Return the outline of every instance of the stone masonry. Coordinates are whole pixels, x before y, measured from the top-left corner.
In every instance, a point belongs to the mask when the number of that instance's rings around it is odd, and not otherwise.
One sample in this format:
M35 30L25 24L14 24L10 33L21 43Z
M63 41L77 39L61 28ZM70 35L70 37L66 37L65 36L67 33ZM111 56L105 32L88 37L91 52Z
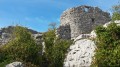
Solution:
M91 32L96 26L105 24L107 22L111 20L110 18L110 14L106 12L103 11L97 7L86 6L84 5L85 6L80 6L68 9L69 10L64 11L62 15L61 14L60 23L61 21L60 26L57 30L57 33L60 38L67 39L73 39L80 35L81 34L86 34Z

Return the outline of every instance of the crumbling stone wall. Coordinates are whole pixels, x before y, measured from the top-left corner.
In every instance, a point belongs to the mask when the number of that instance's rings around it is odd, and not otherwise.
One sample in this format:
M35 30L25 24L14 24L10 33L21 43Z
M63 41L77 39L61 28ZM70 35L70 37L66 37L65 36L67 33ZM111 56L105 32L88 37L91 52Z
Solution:
M59 38L66 39L70 39L71 38L71 34L70 25L66 25L64 26L60 26L57 31L58 32L60 33L58 34L57 34Z
M61 21L60 27L58 29L57 33L61 38L66 39L66 38L69 39L67 38L73 39L80 35L81 34L86 34L91 32L96 26L105 24L107 22L111 20L110 18L110 14L106 12L103 11L97 7L85 6L81 6L77 7L71 8L63 12L63 13L60 18L60 23ZM69 29L67 31L66 28L67 26L67 29L69 24L70 31L69 32L65 32L68 31ZM64 38L63 36L64 34Z

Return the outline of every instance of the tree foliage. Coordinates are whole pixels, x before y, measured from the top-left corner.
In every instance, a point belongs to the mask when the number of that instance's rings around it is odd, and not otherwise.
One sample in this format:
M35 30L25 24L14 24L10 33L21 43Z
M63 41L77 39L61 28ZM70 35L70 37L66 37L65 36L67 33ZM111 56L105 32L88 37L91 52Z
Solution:
M120 20L120 5L114 5L112 8L113 13L112 18L113 21L118 20Z
M41 48L40 45L37 45L34 40L31 36L31 33L27 31L27 29L23 27L17 26L14 28L14 31L12 37L14 37L10 42L3 46L0 53L3 54L0 56L4 58L0 58L0 61L1 63L7 60L14 61L20 61L25 63L25 64L29 62L32 64L38 65L38 67L41 62L41 57L40 56L42 55L38 54L41 52Z
M5 45L1 47L0 52L0 67L5 67L5 65L15 61L19 61L24 63L25 67L63 67L63 63L65 58L65 54L67 53L67 49L68 49L72 42L71 40L66 40L57 38L56 35L56 29L55 25L50 25L52 26L48 31L43 34L43 38L45 45L44 43L45 47L44 51L46 52L42 53L42 46L40 46L41 44L40 45L36 44L35 40L31 37L31 33L29 32L28 31L26 28L18 26L15 27L12 35L11 36L12 38L10 42L9 42Z
M65 58L65 54L67 53L67 49L68 49L72 42L73 41L67 40L65 40L57 38L55 33L55 29L49 29L48 32L47 31L44 35L44 40L46 48L45 47L45 52L42 58L43 60L42 59L43 63L42 62L43 66L44 67L63 67L63 63Z
M116 5L115 4L112 8L113 13L114 12L116 12L120 13L120 4Z
M120 65L120 51L119 53L120 49L120 33L119 35L120 31L120 26L118 26L114 23L112 23L106 28L105 28L101 26L100 26L96 28L97 38L97 47L94 61L93 62L92 67L112 67L110 66L115 67L119 67Z
M49 24L50 28L52 29L56 29L56 24L57 23L53 22Z
M116 12L114 12L112 16L112 20L115 21L116 20L120 20L120 13Z

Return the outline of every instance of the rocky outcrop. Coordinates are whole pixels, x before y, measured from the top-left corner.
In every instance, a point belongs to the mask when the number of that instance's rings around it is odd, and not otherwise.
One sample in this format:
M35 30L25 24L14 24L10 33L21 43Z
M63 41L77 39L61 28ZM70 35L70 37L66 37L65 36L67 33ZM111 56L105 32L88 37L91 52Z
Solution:
M112 22L114 21L111 21L107 23L104 24L103 27L107 27L110 23L116 23L119 27L120 25L120 20L115 20L117 21Z
M61 16L60 20L61 24L60 22L60 26L57 31L57 32L60 38L67 39L73 39L77 37L81 34L87 34L91 32L96 26L105 24L106 22L110 21L110 14L106 12L103 11L97 7L85 6L79 6L77 7L71 8L63 12L63 14Z
M0 46L5 44L9 42L11 38L11 34L12 34L15 27L16 26L9 26L5 28L1 28L0 31ZM41 44L43 41L42 37L43 33L38 32L31 29L27 29L30 33L31 31L32 36L35 40L37 44Z
M1 33L0 41L0 45L3 45L7 43L10 39L10 34L8 33Z
M68 53L64 62L64 67L90 67L92 61L93 55L94 57L95 52L94 52L97 47L96 48L95 41L93 41L97 36L94 30L89 34L80 34L78 37L74 39L74 44L70 46L69 50L68 48ZM103 27L107 27L111 22L112 24L112 21L109 22L104 24ZM116 20L116 21L113 22L120 26L120 20Z
M3 45L7 43L11 40L11 34L9 33L2 33L0 39L0 45ZM36 33L38 34L32 34L32 36L36 42L38 44L42 44L43 40L42 35L44 34L40 33Z
M24 67L24 65L20 62L15 62L11 63L5 66L8 67Z
M10 35L13 31L15 27L16 26L9 26L7 27L1 28L0 31L3 33L10 33ZM38 32L34 30L30 29L27 28L27 30L33 34L37 34Z
M67 56L64 62L64 67L86 67L90 66L92 61L92 57L94 56L94 50L96 49L96 45L95 45L94 41L93 41L87 38L92 38L90 37L94 35L88 34L81 34L81 35L77 37L74 41L74 44L69 47L71 48L69 48Z
M36 34L32 34L32 36L36 42L38 44L42 44L43 40L43 36L42 38L43 34L42 33L38 33Z
M106 12L103 11L97 7L85 6L81 6L77 7L71 8L63 12L62 16L61 14L60 22L61 22L60 26L57 31L58 36L63 39L74 39L74 44L70 46L70 49L69 47L68 52L64 61L64 67L89 67L91 65L92 59L95 53L96 52L94 52L97 47L96 47L94 39L97 36L94 30L95 27L99 25L103 25L108 22L110 21L110 14Z

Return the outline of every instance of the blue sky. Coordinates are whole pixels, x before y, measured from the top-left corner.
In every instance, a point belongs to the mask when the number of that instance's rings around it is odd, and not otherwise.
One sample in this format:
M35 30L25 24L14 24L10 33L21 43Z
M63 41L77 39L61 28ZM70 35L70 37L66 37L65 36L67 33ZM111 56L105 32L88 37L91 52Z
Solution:
M20 25L25 26L34 30L41 32L47 31L49 23L54 22L56 22L58 25L58 27L60 23L59 20L60 16L64 10L68 9L69 8L82 5L87 5L96 7L96 6L102 9L102 10L110 12L111 7L116 4L118 4L118 1L120 0L0 0L0 29L1 27L5 27L7 26L19 24Z

